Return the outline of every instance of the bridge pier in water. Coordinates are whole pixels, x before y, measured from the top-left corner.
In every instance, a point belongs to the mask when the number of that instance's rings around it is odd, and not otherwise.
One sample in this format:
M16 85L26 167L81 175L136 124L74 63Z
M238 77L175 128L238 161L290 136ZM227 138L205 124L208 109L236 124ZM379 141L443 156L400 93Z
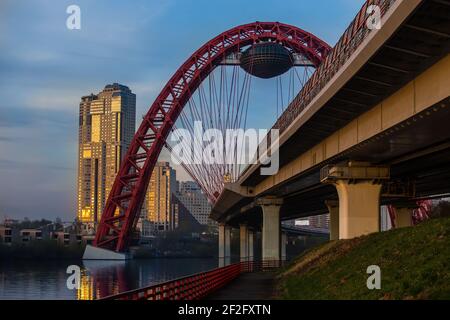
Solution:
M132 259L132 255L128 253L122 253L97 247L91 245L87 245L84 252L82 259L85 260L106 260L115 261L113 260L119 261Z

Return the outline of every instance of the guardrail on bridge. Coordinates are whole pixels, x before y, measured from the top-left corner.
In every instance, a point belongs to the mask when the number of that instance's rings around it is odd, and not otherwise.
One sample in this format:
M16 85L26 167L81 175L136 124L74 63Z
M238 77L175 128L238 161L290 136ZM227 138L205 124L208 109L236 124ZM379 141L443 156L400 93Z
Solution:
M351 56L359 47L367 37L371 31L366 25L367 20L371 14L367 10L372 4L380 8L381 17L384 17L385 15L397 0L366 0L361 9L332 50L325 59L324 61L314 73L277 121L272 129L280 129L280 134L284 132L295 119L309 104L338 72Z
M248 262L242 262L211 270L184 277L158 284L129 291L118 294L105 297L98 300L196 300L201 299L223 287L243 273L272 270L280 267L284 265L285 261L250 261Z

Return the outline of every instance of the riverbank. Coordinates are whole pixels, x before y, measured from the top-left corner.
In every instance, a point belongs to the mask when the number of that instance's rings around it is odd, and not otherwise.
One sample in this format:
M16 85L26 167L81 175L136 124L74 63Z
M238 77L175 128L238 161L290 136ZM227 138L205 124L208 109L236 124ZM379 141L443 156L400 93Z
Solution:
M354 299L450 299L450 218L441 218L428 221L415 227L399 229L375 234L355 239L330 242L311 250L300 256L278 275L276 284L277 298L293 300ZM369 290L366 285L368 280L367 268L372 265L378 265L381 270L381 290Z
M81 260L85 249L85 245L77 244L66 246L60 245L54 241L41 240L32 242L25 244L19 243L10 245L0 244L0 260L4 261L27 260ZM152 259L189 259L193 258L202 259L207 259L216 258L211 245L192 246L189 250L183 250L163 252L145 247L133 248L133 259L141 260Z
M25 244L20 244L0 245L0 259L4 261L7 260L39 260L43 259L48 260L78 260L82 258L85 246L83 245L77 245L61 246L56 241L46 240L35 241Z

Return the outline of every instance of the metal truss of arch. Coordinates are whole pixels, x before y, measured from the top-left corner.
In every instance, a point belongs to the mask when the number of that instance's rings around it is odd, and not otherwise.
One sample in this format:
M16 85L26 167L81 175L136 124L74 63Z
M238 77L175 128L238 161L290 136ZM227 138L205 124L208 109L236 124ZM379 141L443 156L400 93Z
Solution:
M320 65L331 49L326 43L313 35L296 27L276 22L257 22L236 27L221 34L208 42L195 52L175 73L165 86L145 116L134 137L117 175L106 203L96 235L94 245L100 247L114 250L120 252L126 250L139 216L140 209L145 197L147 187L154 167L178 116L195 91L206 77L228 56L239 51L244 47L262 41L275 41L282 44L296 53L303 55L316 67Z

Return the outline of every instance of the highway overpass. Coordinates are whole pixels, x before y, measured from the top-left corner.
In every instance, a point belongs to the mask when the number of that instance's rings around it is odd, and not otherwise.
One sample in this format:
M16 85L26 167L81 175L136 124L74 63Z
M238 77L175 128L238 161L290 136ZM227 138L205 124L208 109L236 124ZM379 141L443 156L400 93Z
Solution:
M244 260L248 254L254 231L262 231L264 260L280 260L282 249L280 223L284 220L329 213L331 218L330 239L353 238L380 230L379 213L381 204L394 204L398 209L400 227L410 224L408 217L416 200L450 193L450 54L450 0L397 0L393 1L368 1L327 58L273 127L280 130L280 171L274 176L261 176L258 164L247 168L236 183L227 184L214 206L210 217L219 222L219 257L229 257L229 228L241 228L241 255ZM369 30L366 25L367 7L371 2L378 3L383 12L381 29Z

